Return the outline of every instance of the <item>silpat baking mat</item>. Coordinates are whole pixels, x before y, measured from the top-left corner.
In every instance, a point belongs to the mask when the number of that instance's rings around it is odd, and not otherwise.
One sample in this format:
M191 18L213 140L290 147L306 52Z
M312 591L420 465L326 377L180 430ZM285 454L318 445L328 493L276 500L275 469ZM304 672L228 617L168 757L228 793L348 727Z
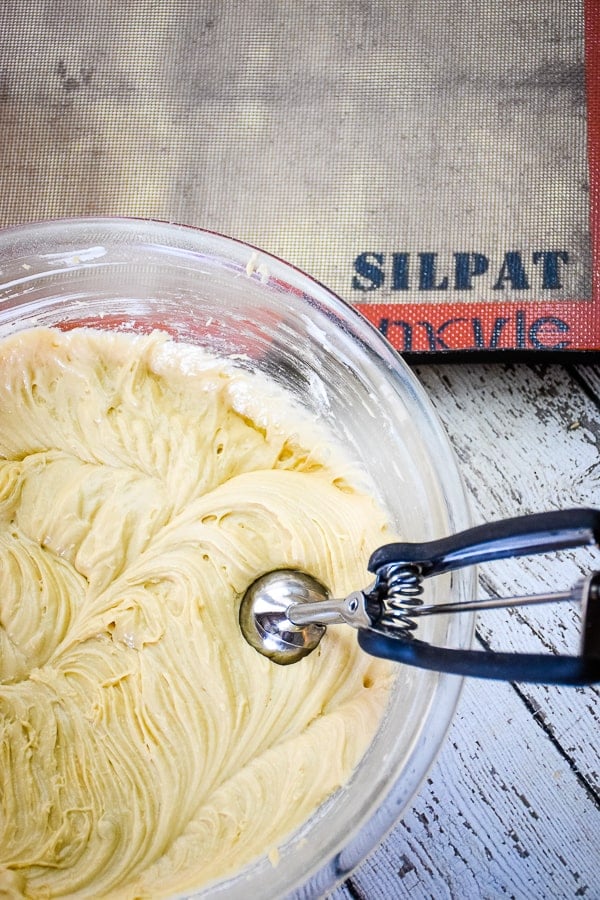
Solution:
M67 216L140 216L191 224L239 238L294 263L358 307L402 352L435 356L465 351L586 351L600 348L599 277L593 262L598 233L598 149L600 145L600 5L594 0L488 0L480 5L460 0L389 0L317 3L310 0L242 0L149 2L4 0L1 6L0 135L2 150L0 225Z

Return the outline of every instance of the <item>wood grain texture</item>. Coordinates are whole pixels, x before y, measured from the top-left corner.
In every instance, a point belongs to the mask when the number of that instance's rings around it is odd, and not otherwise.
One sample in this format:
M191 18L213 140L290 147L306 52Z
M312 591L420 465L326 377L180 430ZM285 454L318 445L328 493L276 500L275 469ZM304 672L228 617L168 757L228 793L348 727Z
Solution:
M509 684L472 680L466 684L453 726L437 763L410 810L371 857L331 896L333 900L356 898L551 898L600 897L600 708L598 688L563 688L556 686ZM415 370L448 431L464 477L476 522L559 507L600 505L600 366L434 365ZM480 613L475 640L481 649L578 653L580 622L577 608L568 604ZM480 568L480 594L500 596L568 588L600 563L597 547L525 559L500 561Z
M560 752L546 739L535 718L508 684L485 685L471 680L465 687L458 713L440 759L408 815L342 889L333 893L335 900L351 897L378 898L553 897L598 896L597 848L600 813Z

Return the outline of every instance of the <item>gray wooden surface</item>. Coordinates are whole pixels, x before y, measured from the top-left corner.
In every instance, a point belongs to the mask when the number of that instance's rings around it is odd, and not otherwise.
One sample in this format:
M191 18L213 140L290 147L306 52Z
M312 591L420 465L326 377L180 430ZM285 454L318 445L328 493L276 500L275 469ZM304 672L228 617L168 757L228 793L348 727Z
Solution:
M600 705L598 688L558 688L471 680L466 683L454 721L440 755L411 809L353 876L331 895L331 900L406 898L600 898ZM566 506L600 505L600 366L465 364L416 368L452 439L469 492L475 521ZM578 615L575 607L563 605L479 614L476 643L493 649L577 652ZM480 568L481 595L566 588L600 564L600 551L586 549L526 560L497 562Z

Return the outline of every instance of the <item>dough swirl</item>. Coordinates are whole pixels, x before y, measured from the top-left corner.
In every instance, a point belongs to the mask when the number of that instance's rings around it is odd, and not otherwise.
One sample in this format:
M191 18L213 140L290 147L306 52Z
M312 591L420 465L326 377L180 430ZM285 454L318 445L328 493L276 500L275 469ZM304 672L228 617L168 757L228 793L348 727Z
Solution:
M384 515L321 430L304 426L289 412L289 402L252 375L156 332L145 337L80 328L67 333L41 328L19 333L0 343L0 893L1 897L160 897L223 877L275 847L350 775L371 739L385 706L390 679L389 665L361 654L351 628L329 628L321 649L292 667L278 667L255 652L241 637L237 618L241 593L262 572L293 565L317 575L339 596L366 582L365 564L370 552L388 538ZM294 802L275 802L284 791Z

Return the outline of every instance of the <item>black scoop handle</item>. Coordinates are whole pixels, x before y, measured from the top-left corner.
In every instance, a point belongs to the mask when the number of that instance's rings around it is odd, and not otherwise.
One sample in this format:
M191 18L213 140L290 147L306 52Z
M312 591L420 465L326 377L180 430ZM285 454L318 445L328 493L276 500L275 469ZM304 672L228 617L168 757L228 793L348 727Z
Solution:
M600 543L600 510L588 508L555 511L515 517L474 527L442 539L421 543L393 543L382 546L373 553L368 564L369 570L375 573L385 565L400 563L419 565L423 577L444 573L461 567L504 558L530 555Z
M600 681L600 573L596 572L584 584L582 653L579 657L544 654L493 652L437 647L412 637L401 638L377 629L359 629L358 642L367 653L417 667L464 676L532 683L584 685ZM440 574L465 566L510 557L529 555L600 543L600 510L583 508L556 511L517 517L472 528L443 539L424 543L394 543L383 546L373 553L369 562L369 569L376 574L386 565L409 564L418 567L420 577Z
M358 631L358 642L362 649L369 654L420 668L464 676L527 683L558 684L580 686L600 682L600 657L572 656L556 656L549 654L527 654L470 650L436 647L416 639L403 640L367 629Z

